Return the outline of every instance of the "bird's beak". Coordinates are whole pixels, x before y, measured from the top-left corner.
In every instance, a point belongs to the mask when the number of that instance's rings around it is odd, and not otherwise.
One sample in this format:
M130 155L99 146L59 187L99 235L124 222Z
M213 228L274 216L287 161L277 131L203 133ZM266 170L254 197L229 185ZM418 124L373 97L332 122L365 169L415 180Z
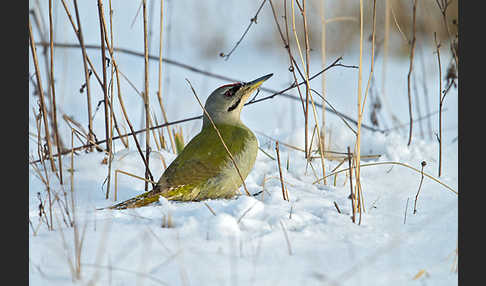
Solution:
M263 82L267 80L268 79L273 76L273 73L271 73L254 80L250 82L244 83L244 87L245 86L249 89L254 90L261 86Z

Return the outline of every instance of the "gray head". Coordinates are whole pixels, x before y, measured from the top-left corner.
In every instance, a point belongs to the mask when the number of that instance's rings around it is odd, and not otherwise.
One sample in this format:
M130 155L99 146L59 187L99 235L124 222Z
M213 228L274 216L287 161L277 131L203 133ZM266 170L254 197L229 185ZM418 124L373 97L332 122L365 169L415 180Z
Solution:
M214 122L217 123L231 124L236 125L240 124L240 113L245 103L253 92L266 80L274 74L269 74L249 82L240 82L224 85L213 91L206 101L205 108ZM204 114L203 123L203 127L210 123Z

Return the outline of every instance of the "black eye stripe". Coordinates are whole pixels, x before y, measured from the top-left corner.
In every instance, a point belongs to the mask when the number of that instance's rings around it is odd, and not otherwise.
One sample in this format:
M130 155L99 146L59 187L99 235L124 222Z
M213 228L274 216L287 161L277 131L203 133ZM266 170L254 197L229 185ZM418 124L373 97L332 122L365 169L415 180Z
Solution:
M239 89L241 86L241 84L235 84L232 88L228 89L224 94L225 96L230 97L234 95Z

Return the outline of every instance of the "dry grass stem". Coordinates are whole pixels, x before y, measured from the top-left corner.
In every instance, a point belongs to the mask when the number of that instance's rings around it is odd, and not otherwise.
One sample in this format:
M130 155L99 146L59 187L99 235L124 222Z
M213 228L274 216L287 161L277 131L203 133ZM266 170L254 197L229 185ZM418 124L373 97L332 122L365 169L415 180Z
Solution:
M119 99L120 105L122 109L122 112L126 121L132 133L124 135L127 136L132 135L133 140L134 139L137 149L146 168L150 181L153 181L153 177L148 166L147 158L145 158L137 138L136 139L136 134L146 131L147 129L139 130L139 132L135 132L131 123L129 119L124 105L123 100L121 93L119 73L120 73L118 67L117 62L115 59L113 46L109 44L105 36L105 42L108 48L110 54L112 65L114 66L116 78L118 99ZM102 20L105 31L106 29L106 24L104 20L103 13L102 16ZM118 136L116 137L112 137L112 140L121 138L125 136ZM97 143L103 142L101 141L106 142L106 140L102 140Z
M283 180L282 172L281 167L280 157L279 148L279 143L280 142L276 141L276 145L275 149L276 149L277 158L279 173L280 183L281 181L282 195L284 200L288 201L288 199L286 195L285 188Z
M150 148L150 121L149 86L149 82L148 59L148 36L147 19L146 4L146 0L143 0L143 16L144 38L144 84L145 82L144 89L144 96L145 118L145 126L146 130L145 139L146 139L145 146L145 153L146 165L145 178L147 179L151 176L149 176ZM148 182L145 182L145 191L148 191Z
M352 156L351 155L349 146L347 147L348 155L348 160L349 168L346 170L350 170L349 172L350 190L350 195L349 197L351 201L352 207L352 220L354 224L356 220L356 214L355 195L353 189L352 170L351 172L352 167L352 163L351 161Z
M354 200L360 201L361 190L360 177L360 171L361 149L361 127L363 115L362 100L362 74L363 42L363 2L364 1L360 0L360 39L359 60L358 83L357 105L358 121L355 149L355 156L352 156L356 163L357 167L355 169L355 188L356 186L355 196L357 193L357 196L351 198ZM354 213L353 214L353 218L355 218ZM348 155L350 152L348 149ZM355 207L359 207L356 204ZM358 209L361 211L361 208ZM361 220L361 214L360 217ZM355 220L352 221L355 222Z
M90 82L90 78L88 66L87 61L87 55L81 26L77 0L73 0L74 5L77 24L77 29L73 29L77 37L81 47L85 77L86 82L85 83L87 97L88 117L88 139L90 140L94 139L93 125L92 110L91 103ZM62 0L67 14L69 14L67 7L64 2L64 0Z
M303 80L306 80L300 69L294 58L293 58L290 46L290 41L288 28L287 17L287 12L286 5L287 1L284 1L284 15L286 32L286 36L285 38L278 22L276 12L272 0L269 0L276 25L285 48L289 57L290 66L289 69L293 76L294 82L297 85L298 81L295 72L295 68L297 70ZM301 91L299 86L296 87L298 92L303 111L305 114L305 106Z
M306 69L305 79L306 89L306 93L304 113L304 130L305 134L304 140L305 158L308 158L310 151L309 152L310 147L308 143L308 114L309 100L309 96L310 90L308 69ZM295 20L295 13L294 2L295 1L291 0L292 16L292 29L299 54L301 61L302 67L306 66L302 52L301 46L299 40L296 29ZM301 12L304 18L305 13ZM305 23L305 17L303 22ZM304 30L306 25L304 24Z
M117 201L117 183L118 173L121 173L135 178L143 181L147 183L150 183L154 185L156 184L156 182L133 174L119 169L116 169L115 172L115 186L114 201Z
M417 210L417 202L418 198L421 188L424 176L423 170L426 165L426 162L424 161L422 161L421 166L421 178L417 193L415 197L414 208L414 209L413 213L416 214Z
M217 216L214 210L205 202L204 203L204 204L208 209L214 216Z
M305 158L309 159L311 146L308 145L308 119L309 97L311 102L313 110L314 119L317 127L317 133L321 134L318 124L318 118L314 101L311 92L309 73L309 54L310 50L308 37L307 26L307 21L305 7L305 0L304 0L302 6L301 13L303 17L304 26L306 58L304 64L304 59L301 48L298 38L295 25L295 11L293 1L292 2L292 26L298 50L302 65L306 67L305 74L306 91L305 110L305 123L304 121L305 129ZM321 157L321 166L323 174L323 178L325 178L325 170L324 157L323 153L325 149L321 140L321 136L318 136L319 150ZM326 179L322 183L327 184Z
M52 4L52 0L49 0L49 25L50 57L50 83L52 99L51 98L52 108L52 115L54 130L55 139L57 148L57 153L60 154L61 152L61 142L59 137L57 117L56 98L54 80L54 65L53 60L54 56L53 45L53 19ZM63 182L62 161L60 156L58 156L59 176L60 183L62 186Z
M441 44L437 42L437 37L435 31L434 33L434 41L436 49L438 61L439 73L439 135L438 139L439 145L439 161L438 174L439 178L441 176L442 166L442 106L443 102L442 95L442 74L441 69L440 52L440 48Z
M335 200L333 203L335 207L339 214L341 214L341 211L337 203L336 202Z
M413 18L412 35L410 55L410 61L409 70L407 78L408 101L409 103L409 116L410 120L409 125L409 137L407 145L410 146L412 139L413 118L412 109L411 85L411 76L413 68L413 62L415 50L416 36L416 4L417 0L413 0Z
M458 191L455 190L451 187L437 179L431 175L427 173L421 171L405 163L392 161L388 161L386 162L379 162L364 164L360 164L360 167L364 167L380 165L399 165L410 169L420 174L422 174L432 180L440 184L446 188L450 191L458 195ZM327 175L328 177L343 172L350 170L347 168L332 173ZM314 184L321 180L322 180L322 178L318 180L312 183L314 183ZM351 167L356 169L356 166Z
M41 112L43 120L44 126L45 137L47 144L48 153L50 162L51 170L54 172L58 171L55 166L52 154L52 146L50 136L48 120L48 116L45 102L44 95L38 62L37 53L35 43L33 36L31 23L29 19L29 28L30 46L32 54L35 69L37 84L38 89L41 108Z
M103 10L103 5L101 0L98 0L99 25L100 27L100 40L102 65L102 69L103 81L102 88L104 99L105 130L105 134L106 138L110 137L109 119L108 102L108 84L106 68L107 60L106 56L105 49L106 48L104 39L105 37L106 31L104 30L102 18ZM110 141L109 139L106 143L106 148L109 152L111 148Z

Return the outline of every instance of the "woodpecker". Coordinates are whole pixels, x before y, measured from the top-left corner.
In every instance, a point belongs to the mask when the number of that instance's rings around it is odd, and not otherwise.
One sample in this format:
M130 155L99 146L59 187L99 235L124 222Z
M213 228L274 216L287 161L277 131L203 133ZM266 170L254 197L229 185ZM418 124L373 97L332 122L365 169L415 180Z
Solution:
M111 209L121 209L141 207L158 201L161 195L169 200L178 201L198 201L210 199L232 198L239 193L239 188L254 166L258 150L258 142L254 134L240 119L241 110L252 93L274 74L269 74L249 82L239 82L223 85L212 92L205 102L205 109L214 123L228 149L233 156L234 162L231 159L209 118L204 112L201 131L193 137L179 154L171 163L164 172L153 189L135 197L109 207ZM239 168L241 178L234 164Z

